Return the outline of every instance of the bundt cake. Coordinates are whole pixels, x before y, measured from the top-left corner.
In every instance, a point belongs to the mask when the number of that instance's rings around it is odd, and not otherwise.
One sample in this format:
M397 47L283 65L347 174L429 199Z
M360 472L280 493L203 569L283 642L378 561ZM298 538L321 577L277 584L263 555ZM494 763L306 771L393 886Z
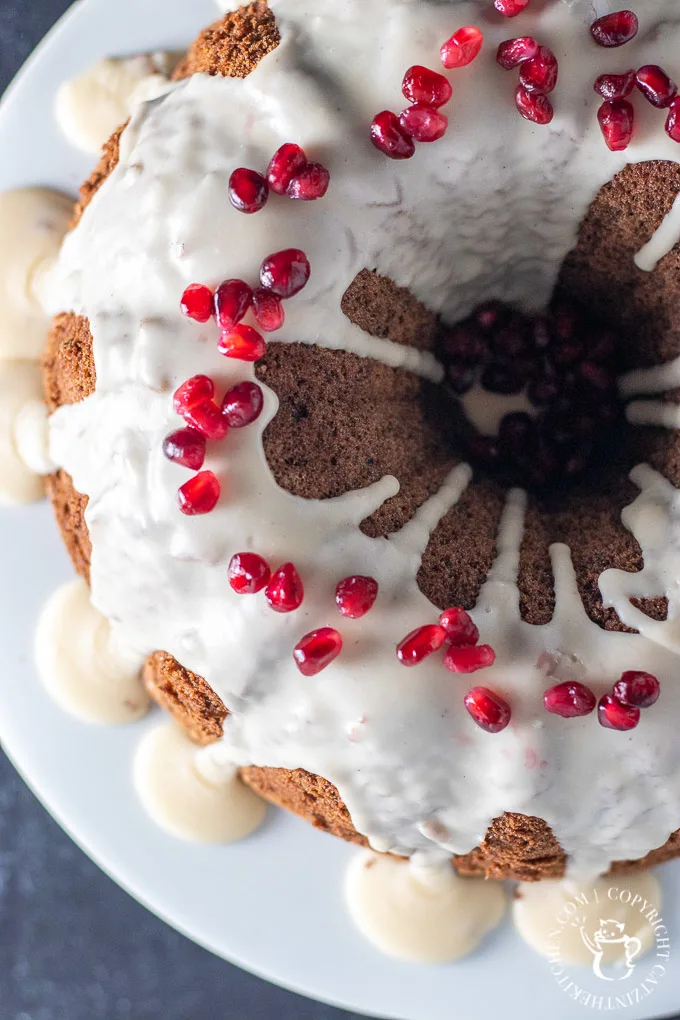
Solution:
M634 261L673 209L680 187L676 89L678 20L675 0L647 0L637 22L610 3L581 0L444 2L383 0L273 0L244 6L203 31L179 66L168 94L144 105L110 141L85 186L54 285L58 308L44 362L55 473L49 482L52 502L75 569L90 582L94 603L144 657L147 688L197 742L238 765L251 788L336 836L397 854L445 850L462 873L529 880L580 872L652 865L680 853L679 613L680 444L676 427L680 341L680 227L651 272Z

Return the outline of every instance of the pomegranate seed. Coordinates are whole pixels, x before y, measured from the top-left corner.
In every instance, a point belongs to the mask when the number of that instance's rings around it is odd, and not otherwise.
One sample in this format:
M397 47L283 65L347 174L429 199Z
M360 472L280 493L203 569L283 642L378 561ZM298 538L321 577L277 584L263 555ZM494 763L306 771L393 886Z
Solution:
M360 575L352 575L341 580L336 587L335 599L339 612L344 616L351 619L357 619L363 617L372 607L377 597L378 591L378 583L374 578Z
M183 417L188 424L199 432L207 439L214 440L222 440L228 433L228 423L216 403L210 399L192 406L185 411Z
M181 512L188 516L201 515L211 512L218 502L220 495L220 482L212 471L202 471L194 476L181 487L178 492L179 503Z
M426 143L438 140L444 135L448 127L448 118L436 108L421 104L415 104L400 113L399 122L404 131L418 142Z
M444 659L444 665L451 671L457 673L471 673L492 666L496 657L494 650L488 645L478 645L474 646L453 646L448 649Z
M579 364L578 368L579 374L586 383L596 389L603 391L611 390L615 384L614 378L607 368L592 361L584 361Z
M248 284L241 280L231 279L222 283L218 288L215 294L215 312L218 323L222 329L228 330L241 321L252 304L253 296L252 290Z
M398 117L392 111L384 111L376 115L371 125L370 135L373 145L391 159L409 159L414 155L415 147L413 140L401 127Z
M524 62L533 59L538 54L539 46L537 40L529 35L506 40L499 45L496 55L496 61L503 69L510 70Z
M452 96L452 87L446 77L421 65L413 65L405 74L402 85L402 93L410 103L422 103L437 108L447 104Z
M281 328L285 321L285 312L280 298L264 288L257 288L253 293L253 312L259 326L264 332L274 332Z
M540 46L535 57L522 63L519 72L520 82L528 92L546 95L554 90L558 77L558 62L553 52L547 46Z
M292 563L285 563L273 574L265 590L265 596L271 608L275 611L281 613L288 613L298 609L302 603L304 595L304 589L300 576Z
M554 114L552 105L547 97L539 93L530 93L520 84L517 88L515 94L515 104L522 117L536 124L545 125L552 121Z
M176 412L183 416L188 409L200 403L213 398L215 391L214 383L209 377L202 375L197 375L184 382L176 391L173 398L173 405Z
M618 703L626 707L647 708L656 703L660 694L660 684L656 677L646 672L640 671L625 671L613 687L613 696Z
M262 358L266 351L266 345L263 337L254 329L246 325L240 324L222 333L218 345L219 352L227 357L250 362L255 362Z
M286 193L292 199L307 201L312 201L323 197L327 192L330 181L330 173L325 167L318 163L311 162L306 164L292 180L288 186Z
M222 403L222 414L229 426L233 428L241 428L253 423L259 416L263 407L263 394L259 385L251 381L244 381L231 388L226 394Z
M530 0L494 0L494 6L499 13L506 17L514 17L522 13L529 4Z
M418 628L407 635L398 645L396 651L397 657L402 664L409 667L417 665L427 657L441 648L446 639L446 632L441 625L426 625Z
M634 125L634 108L628 100L605 101L598 110L598 120L603 136L608 147L612 151L621 151L626 149L632 140Z
M603 727L621 731L631 730L638 725L640 718L640 709L635 707L629 707L622 705L612 696L607 694L602 697L598 704L598 721Z
M596 698L592 691L584 685L578 682L564 682L544 691L544 704L547 711L565 718L581 717L589 714L594 710L596 703Z
M267 172L267 181L270 189L276 193L281 195L285 194L292 180L303 168L307 162L307 158L301 147L293 143L286 143L277 150L271 160Z
M206 438L193 428L183 428L173 432L164 439L163 446L163 454L171 461L196 471L200 469L204 463L206 448Z
M666 132L673 141L680 143L680 99L676 99L671 103L665 127Z
M468 613L460 607L453 607L446 610L440 615L439 622L446 632L447 640L456 647L476 645L479 640L479 630Z
M482 33L478 28L471 26L465 26L458 30L441 46L440 55L443 66L447 69L452 69L469 65L478 55L482 47L484 38Z
M213 294L210 288L201 284L191 284L185 290L182 296L180 306L183 313L188 317L196 321L203 323L207 322L211 317L213 313Z
M303 675L308 677L316 675L328 666L340 653L342 649L342 638L338 631L330 627L323 627L305 635L295 647L293 655L298 669Z
M447 368L447 379L453 390L457 395L462 395L470 390L474 384L476 373L474 368L468 365L459 363L452 363Z
M613 100L624 99L630 94L634 87L636 82L636 71L633 69L621 74L603 74L598 77L594 84L594 90L603 98L607 100Z
M657 108L668 108L676 97L678 93L678 86L659 65L646 65L638 69L636 76L637 87L651 104Z
M300 292L308 282L311 270L309 262L304 252L298 249L286 249L270 255L263 262L260 269L260 280L263 288L283 299L289 298Z
M271 570L264 558L257 554L249 552L244 552L233 555L228 568L228 576L230 585L237 594L254 594L262 590L270 580Z
M252 214L261 210L267 202L269 195L269 186L266 179L260 174L255 171L245 168L238 168L231 174L229 182L229 196L232 206L239 211L248 214Z
M486 687L476 687L467 692L464 699L464 703L468 712L477 725L484 730L491 733L497 733L506 728L510 721L511 715L511 708L505 700Z
M631 10L622 10L599 18L591 25L590 30L595 42L602 47L611 48L623 45L631 40L637 35L639 24L637 16Z

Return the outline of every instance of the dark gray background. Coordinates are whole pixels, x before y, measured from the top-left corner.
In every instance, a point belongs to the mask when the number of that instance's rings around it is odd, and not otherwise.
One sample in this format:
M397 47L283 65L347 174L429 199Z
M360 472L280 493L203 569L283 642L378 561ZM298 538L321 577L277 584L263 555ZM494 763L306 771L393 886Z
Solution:
M246 974L202 950L149 914L94 866L42 809L0 750L0 1020L271 1020L349 1020L349 1014L293 996ZM63 12L71 0L0 0L0 92L4 88L40 39Z

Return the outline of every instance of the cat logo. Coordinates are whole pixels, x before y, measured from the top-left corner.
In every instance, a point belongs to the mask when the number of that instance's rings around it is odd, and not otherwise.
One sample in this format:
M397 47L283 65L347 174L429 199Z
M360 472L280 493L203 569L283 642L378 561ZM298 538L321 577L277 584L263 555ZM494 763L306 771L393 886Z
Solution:
M593 955L592 969L594 974L599 978L606 981L625 980L631 977L635 969L636 961L642 950L642 942L638 936L628 936L625 932L625 924L614 919L600 919L600 925L591 938L582 922L579 926L582 941L586 947ZM602 967L607 946L622 945L625 959L625 969L623 973L613 976L603 972Z

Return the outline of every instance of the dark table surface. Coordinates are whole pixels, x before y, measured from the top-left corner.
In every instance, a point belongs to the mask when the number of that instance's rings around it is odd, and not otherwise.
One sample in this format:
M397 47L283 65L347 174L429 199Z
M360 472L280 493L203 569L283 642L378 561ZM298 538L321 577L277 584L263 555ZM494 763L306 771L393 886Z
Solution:
M200 949L143 909L90 862L44 811L0 751L0 1020L271 1020L349 1020L349 1014L294 996L247 974ZM0 92L46 32L68 6L71 0L0 0Z

